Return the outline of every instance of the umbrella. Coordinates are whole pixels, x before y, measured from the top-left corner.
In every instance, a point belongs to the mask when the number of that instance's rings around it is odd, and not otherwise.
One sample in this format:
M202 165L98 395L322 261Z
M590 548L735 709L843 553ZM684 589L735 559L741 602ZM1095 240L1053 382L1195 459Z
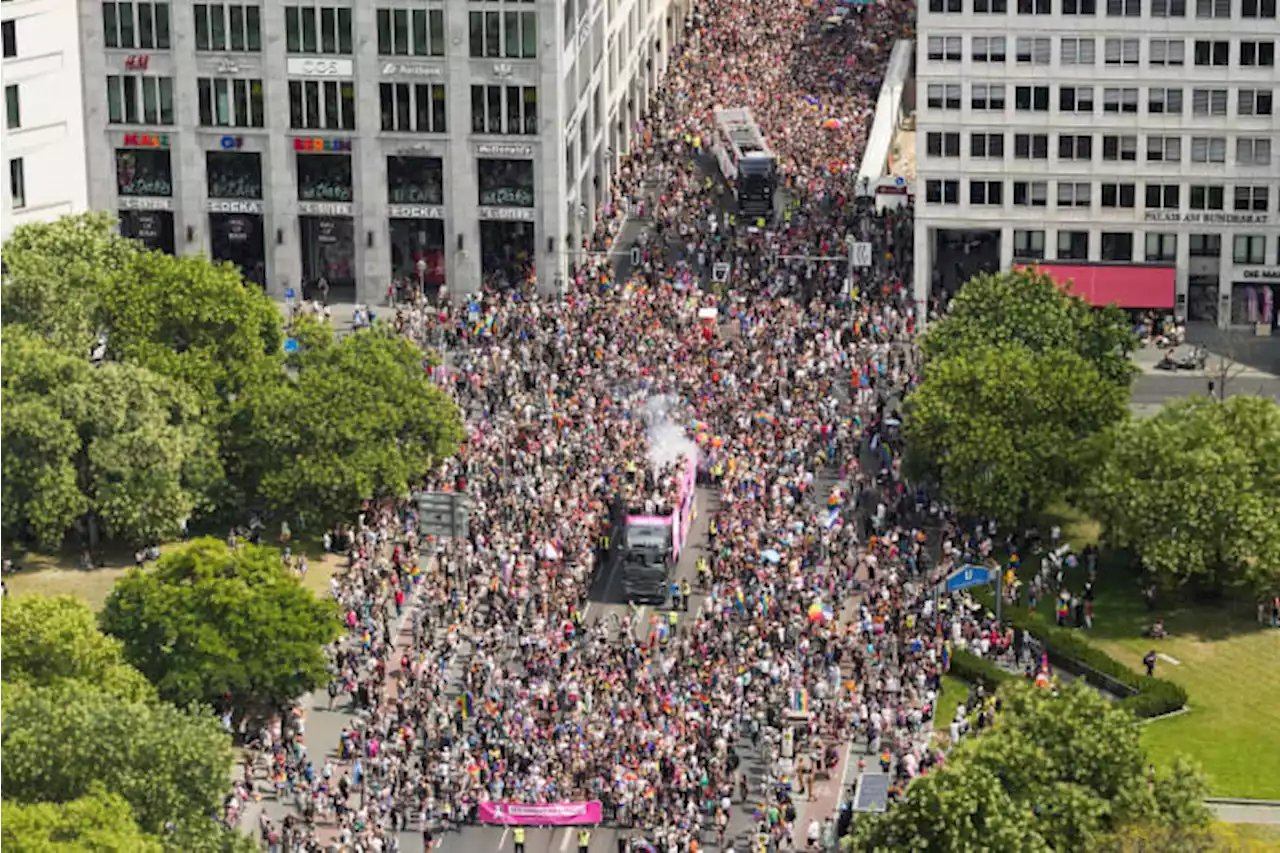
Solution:
M780 563L781 557L780 553L774 549L769 549L764 551L760 555L761 559L772 564L776 565Z
M826 120L821 124L824 129L841 129L844 123L839 119L831 118Z

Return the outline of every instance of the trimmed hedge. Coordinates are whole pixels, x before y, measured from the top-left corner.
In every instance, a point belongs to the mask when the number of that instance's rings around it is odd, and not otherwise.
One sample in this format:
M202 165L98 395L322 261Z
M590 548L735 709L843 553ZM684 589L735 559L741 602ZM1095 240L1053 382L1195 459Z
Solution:
M989 692L994 692L1004 683L1020 680L1019 677L1000 668L988 660L961 649L953 649L951 653L949 674L968 683L975 685L981 684Z

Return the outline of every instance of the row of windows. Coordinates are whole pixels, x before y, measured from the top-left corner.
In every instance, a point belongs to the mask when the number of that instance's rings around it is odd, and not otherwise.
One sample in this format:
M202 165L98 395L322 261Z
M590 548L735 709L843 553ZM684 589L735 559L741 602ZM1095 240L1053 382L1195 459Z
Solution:
M1095 151L1100 153L1102 161L1121 162L1137 162L1141 150L1147 163L1179 163L1185 158L1182 136L1150 134L1145 137L1145 150L1139 144L1139 136L1130 134L1102 134L1098 145L1093 134L1056 134L1056 156L1060 161L1093 162ZM1234 163L1245 166L1270 166L1274 149L1272 136L1257 137L1240 137L1236 139ZM1011 148L1014 159L1029 160L1048 160L1052 156L1051 135L1043 133L1014 133ZM968 156L975 159L1004 159L1006 155L1006 134L999 132L971 132L969 136ZM1192 137L1185 159L1199 163L1226 163L1228 145L1225 137ZM961 156L961 133L941 131L926 133L926 155L936 158L955 158Z
M1194 117L1228 116L1231 89L1197 87L1190 90L1189 114ZM1145 101L1147 115L1182 115L1188 112L1186 90L1180 87L1147 87ZM1057 110L1062 113L1093 114L1098 110L1098 87L1063 85L1057 87ZM1144 101L1140 87L1101 87L1101 112L1105 114L1138 114ZM1242 117L1271 116L1275 107L1273 89L1248 87L1235 89L1236 115ZM969 108L978 111L1004 111L1007 106L1007 85L1000 83L972 83L970 87ZM1051 85L1013 86L1013 106L1017 112L1048 112L1053 104ZM926 105L931 110L959 110L963 108L962 84L929 83L926 88Z
M312 81L288 80L291 129L356 130L357 116L355 85L352 81ZM538 90L531 86L471 86L472 131L479 134L534 135L539 133ZM145 75L112 75L107 78L109 124L172 125L175 120L173 78ZM262 79L198 78L199 125L209 127L261 128L265 126L265 99ZM439 84L381 83L379 89L382 131L447 133L446 86ZM9 128L21 126L17 85L6 86Z
M1185 18L1190 8L1198 19L1230 19L1237 7L1241 19L1273 19L1277 17L1277 0L1150 0L1146 0L1146 13L1153 18ZM1013 5L1018 15L1052 15L1056 11L1063 15L1097 15L1100 9L1109 17L1142 18L1144 11L1144 0L1046 0L1014 0ZM971 11L980 14L1007 14L1010 7L1009 0L971 0ZM965 10L965 0L928 0L929 11L936 14L962 14Z
M481 58L536 59L538 46L538 12L501 9L468 12L470 57ZM447 53L444 8L379 8L376 12L378 51L380 55L442 57ZM337 6L285 6L285 41L288 54L320 54L351 55L354 49L352 8ZM263 43L261 7L256 5L196 3L194 7L196 50L201 51L261 52ZM107 48L165 50L171 49L170 4L166 2L140 3L111 1L102 3L104 42Z
M1130 232L1100 232L1100 261L1134 262L1140 259L1134 257L1134 235ZM1013 233L1013 255L1016 260L1047 260L1045 231L1015 229ZM1173 262L1177 261L1178 233L1146 232L1144 240L1144 261L1149 262ZM1056 235L1057 251L1055 260L1089 260L1089 231L1059 230ZM1233 235L1232 256L1234 263L1256 265L1265 264L1266 238L1261 235ZM1189 254L1194 257L1222 257L1222 234L1190 234L1188 241Z
M1009 202L1018 207L1048 207L1050 198L1054 199L1058 208L1092 208L1095 198L1094 183L1089 181L1058 180L1052 194L1049 181L1009 181ZM1182 184L1147 183L1142 185L1143 206L1148 210L1182 210L1184 200L1189 211L1225 211L1226 189L1223 185L1191 185L1184 194ZM1136 209L1139 195L1138 184L1131 182L1104 182L1097 183L1097 201L1101 208ZM1268 213L1273 195L1269 186L1237 185L1233 190L1231 210L1238 213ZM1005 180L967 179L968 204L976 206L1004 206L1006 199ZM927 179L925 183L925 201L931 204L958 205L961 199L961 181L957 179Z
M970 35L970 60L985 63L1007 63L1012 42L1014 60L1019 64L1049 66L1053 59L1053 38L1047 37L1019 36L1015 37ZM1058 58L1061 65L1092 66L1097 63L1099 38L1071 36L1059 38ZM1142 39L1125 37L1101 38L1103 63L1108 66L1136 66L1141 63ZM1181 66L1186 63L1187 40L1178 38L1148 38L1147 62L1152 67ZM1273 39L1245 40L1238 41L1236 60L1239 67L1275 67L1277 45ZM1230 65L1231 42L1226 40L1193 40L1191 53L1194 66L1223 67ZM926 41L928 60L938 62L960 62L963 58L963 35L930 37Z

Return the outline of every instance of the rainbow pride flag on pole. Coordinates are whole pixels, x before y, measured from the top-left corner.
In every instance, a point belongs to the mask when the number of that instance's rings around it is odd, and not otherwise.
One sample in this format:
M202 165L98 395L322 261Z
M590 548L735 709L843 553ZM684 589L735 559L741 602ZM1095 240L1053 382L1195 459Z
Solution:
M797 688L792 691L791 702L790 706L792 710L801 713L809 713L809 695L807 690L803 688Z

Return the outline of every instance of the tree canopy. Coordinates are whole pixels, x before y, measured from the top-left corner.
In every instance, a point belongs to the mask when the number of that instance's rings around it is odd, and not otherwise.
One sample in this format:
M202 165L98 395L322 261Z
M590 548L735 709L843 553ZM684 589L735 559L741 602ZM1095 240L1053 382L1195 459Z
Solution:
M1122 311L1114 306L1096 309L1057 285L1050 276L1033 268L980 275L968 281L954 298L946 316L931 326L920 342L927 360L940 360L962 355L989 345L1022 344L1038 355L1060 350L1077 353L1091 363L1099 378L1128 387L1136 371L1128 357L1138 343Z
M106 793L98 785L94 793L63 803L42 802L30 804L11 802L4 806L4 818L0 833L5 848L13 853L159 853L164 848L157 837L143 833L136 822L129 804L121 795Z
M1077 485L1084 474L1089 436L1126 417L1127 388L1101 380L1092 362L1064 348L1038 353L1016 342L997 346L982 346L926 363L924 380L908 399L905 427L910 464L917 472L939 482L946 498L962 512L1008 524L1034 514L1060 493Z
M866 818L854 825L853 850L1003 851L1070 850L1096 849L1104 839L1134 826L1156 831L1189 831L1207 826L1210 815L1202 800L1208 788L1196 768L1180 760L1167 772L1151 777L1130 715L1084 685L1075 682L1056 694L1020 683L1001 689L1001 707L992 730L954 748L945 766L911 783L903 802L882 815Z
M115 584L100 616L103 629L122 641L126 658L156 686L161 697L175 703L204 702L239 712L278 707L328 681L323 647L338 636L340 628L333 602L317 600L284 566L276 549L252 546L229 548L225 542L205 537L164 555L151 570L135 570Z
M1086 490L1086 498L1104 524L1104 533L1111 544L1134 549L1144 567L1171 585L1194 581L1210 586L1238 586L1266 596L1280 593L1280 405L1263 397L1234 396L1221 403L1202 396L1173 401L1152 417L1123 424L1112 436Z

